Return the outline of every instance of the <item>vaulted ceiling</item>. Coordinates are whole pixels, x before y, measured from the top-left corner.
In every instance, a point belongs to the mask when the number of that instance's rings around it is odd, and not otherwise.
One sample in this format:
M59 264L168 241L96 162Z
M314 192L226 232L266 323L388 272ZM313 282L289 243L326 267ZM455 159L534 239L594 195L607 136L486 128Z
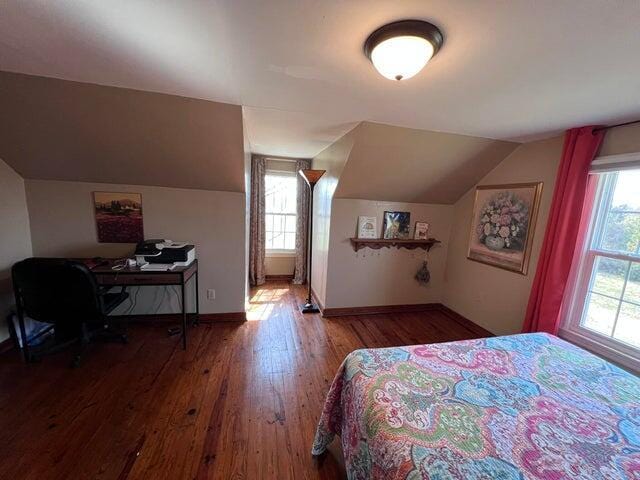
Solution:
M4 70L178 95L242 105L252 151L266 154L312 157L362 120L503 140L523 140L547 136L571 126L627 120L640 115L637 95L640 88L640 28L640 3L636 0L509 0L394 0L183 0L179 2L164 0L67 0L45 1L5 0L0 3L0 68ZM405 18L421 18L438 24L445 34L445 46L420 75L397 84L381 77L362 54L362 43L370 32L384 23Z

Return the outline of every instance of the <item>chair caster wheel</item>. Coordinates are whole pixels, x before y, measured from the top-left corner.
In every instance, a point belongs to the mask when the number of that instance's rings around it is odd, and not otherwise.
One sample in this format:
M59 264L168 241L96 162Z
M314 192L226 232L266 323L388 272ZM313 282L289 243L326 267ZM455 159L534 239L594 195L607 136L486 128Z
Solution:
M121 342L124 344L128 344L129 342L128 336L126 335L122 335L121 338Z
M77 368L80 366L81 362L81 357L79 356L75 356L71 363L71 367L73 368Z

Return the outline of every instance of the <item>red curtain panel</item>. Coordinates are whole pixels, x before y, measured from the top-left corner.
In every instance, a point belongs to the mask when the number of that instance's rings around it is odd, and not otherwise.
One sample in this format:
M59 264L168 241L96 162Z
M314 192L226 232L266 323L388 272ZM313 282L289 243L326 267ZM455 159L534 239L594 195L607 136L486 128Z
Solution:
M583 209L588 206L587 194L594 191L588 188L590 165L596 154L604 136L604 132L595 130L593 126L569 129L565 135L562 157L558 170L548 222L526 313L523 332L545 332L557 335L560 324L560 315L563 297L566 289L577 243L583 241L580 225Z

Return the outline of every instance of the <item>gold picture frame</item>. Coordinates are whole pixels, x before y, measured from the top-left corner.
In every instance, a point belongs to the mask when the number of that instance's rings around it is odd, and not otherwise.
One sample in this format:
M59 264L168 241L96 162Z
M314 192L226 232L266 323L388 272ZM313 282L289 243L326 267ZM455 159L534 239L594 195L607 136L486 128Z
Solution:
M541 182L498 185L485 185L476 187L468 247L467 259L525 275L527 274L543 185Z

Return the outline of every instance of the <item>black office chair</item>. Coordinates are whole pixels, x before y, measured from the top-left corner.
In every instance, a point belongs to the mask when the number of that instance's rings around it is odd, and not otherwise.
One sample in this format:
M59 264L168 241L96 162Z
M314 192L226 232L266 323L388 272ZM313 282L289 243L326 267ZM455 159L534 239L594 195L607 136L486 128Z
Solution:
M73 362L73 366L78 366L83 352L90 341L95 338L116 339L126 343L127 339L126 334L115 332L110 319L107 315L129 297L123 287L120 292L110 293L105 289L98 286L92 272L81 262L57 258L29 258L15 264L12 268L12 274L18 320L25 358L27 362L36 360L45 355L57 352L76 342L77 348ZM51 347L30 347L26 339L24 316L52 325L47 331L53 330L55 342Z

